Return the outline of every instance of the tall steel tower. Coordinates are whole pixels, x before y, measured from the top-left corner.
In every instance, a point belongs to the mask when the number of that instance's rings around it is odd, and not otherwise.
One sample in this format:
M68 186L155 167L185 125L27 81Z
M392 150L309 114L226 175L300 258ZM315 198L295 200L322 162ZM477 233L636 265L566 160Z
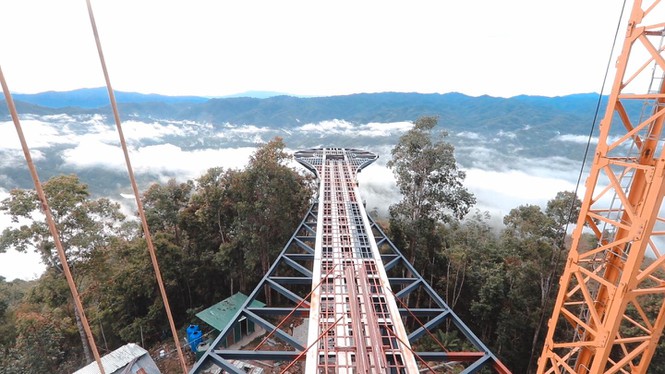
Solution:
M633 3L622 52L618 59L616 75L604 118L601 123L597 147L586 184L586 191L560 287L538 369L538 373L646 373L663 331L665 323L665 251L663 247L665 231L665 217L662 213L662 204L665 191L665 154L663 134L663 122L665 118L665 66L663 38L665 34L664 10L659 1L637 1ZM590 249L585 243L584 232L591 233L594 242Z
M296 160L315 174L319 182L318 197L294 234L270 269L230 322L192 369L193 373L214 372L216 367L232 373L244 373L241 362L250 362L268 372L343 373L402 373L437 372L450 369L470 374L488 366L501 374L509 372L431 288L367 214L359 193L356 173L377 159L376 154L356 149L322 148L296 152ZM253 345L244 350L229 350L222 347L234 326L246 318L269 332L258 345ZM465 342L463 350L453 350L441 345L433 351L422 351L418 348L437 346L438 339L430 332L438 328L458 331ZM305 336L298 336L293 321L308 328ZM266 302L265 293L276 294L270 298L273 305L257 306L256 301ZM415 308L414 301L416 292L422 301Z

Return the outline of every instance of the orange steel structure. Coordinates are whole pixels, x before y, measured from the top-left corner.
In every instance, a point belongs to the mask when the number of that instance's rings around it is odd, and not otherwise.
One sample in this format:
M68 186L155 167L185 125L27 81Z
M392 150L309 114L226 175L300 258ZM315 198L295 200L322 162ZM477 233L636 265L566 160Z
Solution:
M604 118L601 122L598 143L587 181L585 195L556 301L538 368L538 373L646 373L665 325L665 217L661 216L662 203L665 192L665 150L663 146L663 121L665 114L665 97L663 43L665 24L657 13L663 11L659 1L634 1L622 52L618 58L616 75ZM593 233L594 239L590 246L586 233Z

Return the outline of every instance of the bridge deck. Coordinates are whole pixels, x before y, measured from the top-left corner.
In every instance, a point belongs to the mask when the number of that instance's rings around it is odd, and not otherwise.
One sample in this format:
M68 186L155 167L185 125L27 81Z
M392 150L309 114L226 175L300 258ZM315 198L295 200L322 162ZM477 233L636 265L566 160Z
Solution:
M393 244L377 224L367 215L358 191L357 173L378 158L374 153L354 149L322 148L295 152L296 160L317 175L319 182L318 200L313 204L271 267L228 324L212 342L192 369L190 373L246 373L249 364L254 365L257 373L285 373L304 372L310 374L347 373L417 373L424 370L435 373L435 367L462 373L475 373L488 368L501 374L510 372L456 315ZM258 344L253 343L239 350L228 349L227 341L234 336L235 326L241 326L249 321L267 332ZM456 349L445 348L433 334L437 332L459 337L462 341ZM421 348L436 351L412 352L413 344ZM265 307L252 307L255 300L265 303ZM306 333L293 333L304 328Z
M337 373L368 372L417 373L418 369L393 295L388 288L389 283L364 206L360 201L356 174L363 167L374 161L378 156L368 152L335 148L328 148L295 153L297 160L317 173L320 185L317 234L314 259L308 345L313 347L307 352L306 373L333 371Z

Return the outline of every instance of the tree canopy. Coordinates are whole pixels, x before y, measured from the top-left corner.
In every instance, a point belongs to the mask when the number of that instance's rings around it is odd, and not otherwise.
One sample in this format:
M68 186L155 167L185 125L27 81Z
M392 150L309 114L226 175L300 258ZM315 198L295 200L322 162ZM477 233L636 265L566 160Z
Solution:
M180 182L173 180L148 186L142 195L172 311L178 325L190 324L192 314L239 291L249 292L290 236L309 206L312 193L310 180L288 166L289 156L281 139L277 138L257 149L246 168L239 170L210 169L197 179ZM43 184L85 307L99 347L117 347L128 341L144 341L148 344L161 340L169 329L141 230L136 220L125 220L119 205L105 198L92 199L86 185L73 175L55 176ZM19 372L71 372L92 358L70 348L76 345L78 319L71 304L68 289L60 272L60 266L35 193L30 190L13 190L8 198L0 202L0 210L8 212L15 226L6 228L0 237L0 250L37 250L50 267L25 296L17 298L3 279L0 283L0 331L10 331L0 342L0 374ZM48 361L22 353L32 350L49 356Z
M386 164L392 169L402 196L401 201L389 207L391 231L397 236L397 242L405 252L410 262L414 263L417 257L424 259L432 259L429 242L436 239L435 230L438 223L445 223L460 219L466 215L475 202L475 197L462 185L466 174L459 169L454 154L454 147L445 140L447 132L435 130L439 120L435 117L422 117L414 122L414 127L401 136L391 152L392 159ZM416 266L427 266L421 263Z

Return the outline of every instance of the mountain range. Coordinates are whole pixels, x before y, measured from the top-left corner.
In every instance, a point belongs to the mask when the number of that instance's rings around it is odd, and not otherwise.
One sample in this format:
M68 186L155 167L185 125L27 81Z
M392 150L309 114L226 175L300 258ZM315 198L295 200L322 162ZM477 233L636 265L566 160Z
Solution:
M473 97L458 93L432 94L387 92L383 93L364 93L339 96L319 97L269 96L271 93L258 93L262 98L245 96L220 98L209 98L194 96L170 96L116 91L116 96L123 119L151 120L160 119L183 120L221 124L226 123L288 128L327 120L340 119L356 123L412 121L423 115L437 115L445 128L455 131L465 129L482 130L499 126L508 131L525 126L544 126L566 132L586 126L592 121L595 108L598 103L598 94L592 93L553 97L531 96L524 95L507 98L485 96ZM35 94L14 94L18 112L43 115L110 113L108 95L104 87L63 92L47 92ZM8 116L6 105L0 106L0 116Z

